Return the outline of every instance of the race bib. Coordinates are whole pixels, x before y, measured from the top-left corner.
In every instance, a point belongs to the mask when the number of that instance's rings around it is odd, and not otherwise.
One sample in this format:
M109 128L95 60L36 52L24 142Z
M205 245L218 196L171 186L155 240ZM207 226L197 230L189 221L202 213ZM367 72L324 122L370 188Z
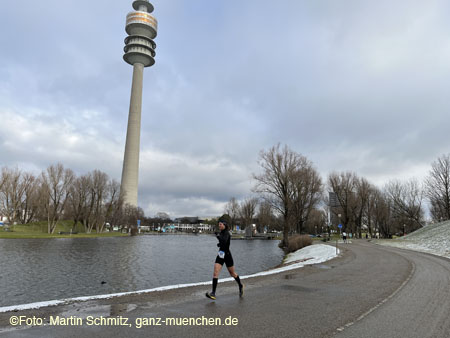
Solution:
M223 259L225 256L225 252L223 251L219 251L218 254L221 259Z

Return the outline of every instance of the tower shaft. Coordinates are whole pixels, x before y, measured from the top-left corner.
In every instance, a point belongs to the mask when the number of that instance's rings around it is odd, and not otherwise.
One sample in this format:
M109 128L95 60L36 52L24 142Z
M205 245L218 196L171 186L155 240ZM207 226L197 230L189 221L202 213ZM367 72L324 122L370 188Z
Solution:
M140 139L143 78L144 67L151 67L155 62L155 51L156 45L153 40L157 34L157 19L150 14L154 9L152 4L147 0L134 0L133 5L134 11L127 14L125 29L128 35L125 39L124 55L123 56L124 61L133 66L133 73L131 94L125 150L121 182L121 196L125 204L138 207L138 187L139 165Z
M143 84L143 75L144 65L140 63L135 63L133 66L133 73L131 93L126 141L122 174L121 185L121 191L124 202L136 207L138 206L138 185L139 163L140 141L141 117L142 96Z

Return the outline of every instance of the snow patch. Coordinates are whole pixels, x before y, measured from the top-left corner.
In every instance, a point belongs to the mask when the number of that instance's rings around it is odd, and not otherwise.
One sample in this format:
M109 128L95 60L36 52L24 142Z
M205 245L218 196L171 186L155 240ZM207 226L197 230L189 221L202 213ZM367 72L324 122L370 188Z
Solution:
M336 248L329 245L317 244L318 245L313 245L305 247L293 253L288 254L283 263L289 263L297 261L306 260L304 259L311 258L308 260L308 264L314 264L321 263L325 261L329 260L337 256L336 253Z
M377 244L412 250L422 252L428 253L448 258L450 258L450 221L443 222L426 226L402 238L393 240L380 240L376 242Z

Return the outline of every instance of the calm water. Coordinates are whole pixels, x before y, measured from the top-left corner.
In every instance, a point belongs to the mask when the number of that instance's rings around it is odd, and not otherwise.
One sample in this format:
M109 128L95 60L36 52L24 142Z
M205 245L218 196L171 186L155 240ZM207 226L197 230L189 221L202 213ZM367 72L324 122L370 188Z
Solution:
M217 252L217 238L207 235L194 236L186 235L164 235L113 238L65 239L0 239L0 306L15 305L40 301L82 296L141 290L167 285L207 281L212 278L213 265ZM283 251L277 247L278 241L255 240L251 241L233 240L230 247L238 274L245 275L265 270L278 265L283 257ZM230 276L224 267L221 273L221 278Z

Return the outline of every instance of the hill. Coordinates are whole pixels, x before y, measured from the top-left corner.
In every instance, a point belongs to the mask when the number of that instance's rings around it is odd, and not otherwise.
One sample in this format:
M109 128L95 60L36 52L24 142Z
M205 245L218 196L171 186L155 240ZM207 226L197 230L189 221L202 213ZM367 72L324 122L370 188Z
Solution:
M444 222L438 223L426 226L401 238L393 240L383 240L377 241L377 244L393 246L412 250L425 252L450 258L450 221L446 221Z

